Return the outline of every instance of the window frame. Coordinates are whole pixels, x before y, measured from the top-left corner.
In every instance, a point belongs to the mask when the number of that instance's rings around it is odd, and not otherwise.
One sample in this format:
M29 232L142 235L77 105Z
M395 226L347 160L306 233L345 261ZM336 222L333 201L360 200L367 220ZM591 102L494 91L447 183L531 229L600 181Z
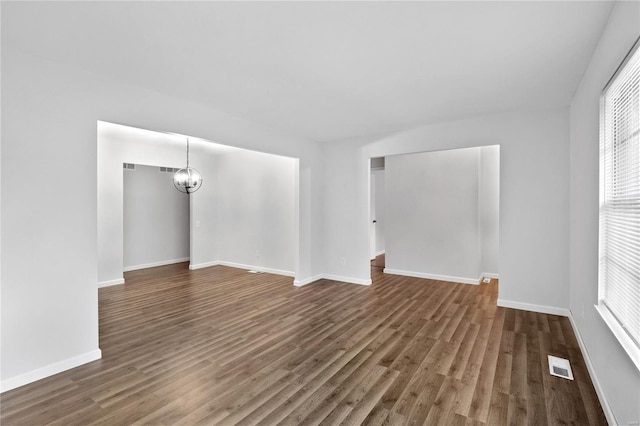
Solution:
M604 128L604 118L607 112L605 110L605 99L609 88L616 79L632 57L640 50L640 38L638 38L612 76L608 81L602 90L600 98L600 121L599 125L600 129L599 148L599 197L598 250L598 302L595 307L600 316L631 359L636 368L640 371L640 341L636 341L625 328L605 302L603 296L604 292L603 288L605 285L602 281L600 260L602 255L603 248L602 235L603 231L601 222L602 212L600 211L604 188L605 170L603 158L604 156L603 148L605 139L608 136Z

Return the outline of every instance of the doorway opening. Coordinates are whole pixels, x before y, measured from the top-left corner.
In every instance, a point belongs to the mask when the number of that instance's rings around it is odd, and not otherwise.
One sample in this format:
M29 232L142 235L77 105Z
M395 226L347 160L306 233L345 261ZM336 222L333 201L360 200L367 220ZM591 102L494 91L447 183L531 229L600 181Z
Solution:
M173 167L123 163L123 272L190 261L190 198L173 187L173 175L178 169Z
M98 177L97 182L98 204L98 287L124 284L124 271L189 261L187 266L191 270L220 265L293 277L298 269L299 210L299 159L226 146L190 136L190 165L202 173L203 183L198 192L188 195L177 191L172 181L175 169L183 168L186 162L185 135L153 131L98 121Z
M499 145L395 155L370 159L370 220L369 253L372 269L381 268L384 273L478 285L485 278L499 278L499 218L500 154Z
M385 268L385 221L385 158L383 157L376 157L370 159L370 215L370 256L371 268L381 271Z

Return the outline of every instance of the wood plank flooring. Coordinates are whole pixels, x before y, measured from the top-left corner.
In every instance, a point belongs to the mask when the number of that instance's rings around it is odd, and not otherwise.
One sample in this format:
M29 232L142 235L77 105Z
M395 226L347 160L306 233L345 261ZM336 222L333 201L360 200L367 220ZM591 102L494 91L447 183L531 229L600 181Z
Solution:
M606 423L568 318L496 307L498 282L477 286L385 275L377 267L372 268L373 285L368 287L323 280L301 288L292 287L291 278L255 273L219 266L190 272L185 263L126 273L126 285L100 289L100 343L103 359L0 395L1 425L126 425L130 424L221 425L243 424L284 425L383 425L601 425ZM548 375L547 354L570 359L575 382Z

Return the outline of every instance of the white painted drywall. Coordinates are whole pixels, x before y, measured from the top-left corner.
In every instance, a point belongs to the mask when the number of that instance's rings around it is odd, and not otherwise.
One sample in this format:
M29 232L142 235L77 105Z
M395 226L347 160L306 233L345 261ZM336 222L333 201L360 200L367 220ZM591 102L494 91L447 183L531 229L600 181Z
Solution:
M569 117L568 107L538 111L505 113L425 126L373 140L366 138L327 145L325 152L325 231L324 238L326 273L366 280L370 277L368 253L368 200L369 158L397 154L494 145L500 145L500 205L499 254L500 282L499 297L504 300L563 310L569 307L568 271L569 253L568 235L569 217L569 149ZM342 265L341 259L344 255L347 264Z
M374 204L376 224L375 225L375 248L376 256L385 252L386 238L385 240L386 230L386 211L387 207L386 194L386 190L385 169L381 170L374 170L372 173L375 180L375 200Z
M151 265L172 263L189 257L190 248L189 239L190 234L189 219L189 196L176 190L173 184L173 172L161 172L159 167L138 165L133 169L123 169L123 206L124 266L125 270L139 269Z
M570 246L571 250L570 265L570 308L579 333L586 348L585 357L590 360L594 370L593 380L598 382L608 405L615 417L615 425L640 424L640 373L629 358L594 308L598 297L598 264L599 154L599 99L603 88L640 34L640 2L617 2L588 68L585 73L571 105L570 182Z
M325 148L325 166L323 170L324 190L324 230L323 241L326 267L324 273L351 282L370 283L370 227L369 198L370 162L369 157L364 157L358 149L358 142L345 141L335 144L327 144Z
M295 194L297 161L291 158L238 150L217 157L216 176L217 193L214 199L217 208L218 224L217 230L218 246L218 259L224 262L286 272L292 275L295 268L296 249L295 242Z
M97 178L98 174L97 122L101 120L143 128L192 135L229 145L300 158L298 253L297 278L303 279L321 274L323 258L321 236L325 231L322 225L322 151L316 143L287 135L245 120L190 102L23 53L3 37L2 42L2 201L2 274L1 339L2 355L0 377L2 389L26 383L100 356L98 345L98 208ZM164 165L178 167L182 164L161 161ZM20 176L20 186L15 181L6 176ZM122 180L121 163L116 171Z
M391 270L422 274L456 277L477 281L480 273L478 187L480 148L463 149L390 156L385 160L387 211L386 271Z
M499 204L500 190L499 186L500 178L500 151L499 146L485 146L480 148L479 189L479 222L480 252L480 272L483 274L499 275Z
M206 156L201 150L200 163L196 167L203 177L203 183L200 189L190 197L190 266L198 265L215 264L219 258L218 213L217 202L219 183L217 168L218 157L217 149L225 147L218 147L214 150L210 149L206 151Z

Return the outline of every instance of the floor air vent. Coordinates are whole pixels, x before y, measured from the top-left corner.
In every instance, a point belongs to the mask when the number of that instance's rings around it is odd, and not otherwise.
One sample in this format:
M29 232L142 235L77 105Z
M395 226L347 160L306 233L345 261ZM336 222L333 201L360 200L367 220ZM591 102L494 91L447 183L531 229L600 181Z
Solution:
M565 359L548 355L549 369L550 374L555 376L560 377L571 380L575 380L574 379L572 372L569 361Z

